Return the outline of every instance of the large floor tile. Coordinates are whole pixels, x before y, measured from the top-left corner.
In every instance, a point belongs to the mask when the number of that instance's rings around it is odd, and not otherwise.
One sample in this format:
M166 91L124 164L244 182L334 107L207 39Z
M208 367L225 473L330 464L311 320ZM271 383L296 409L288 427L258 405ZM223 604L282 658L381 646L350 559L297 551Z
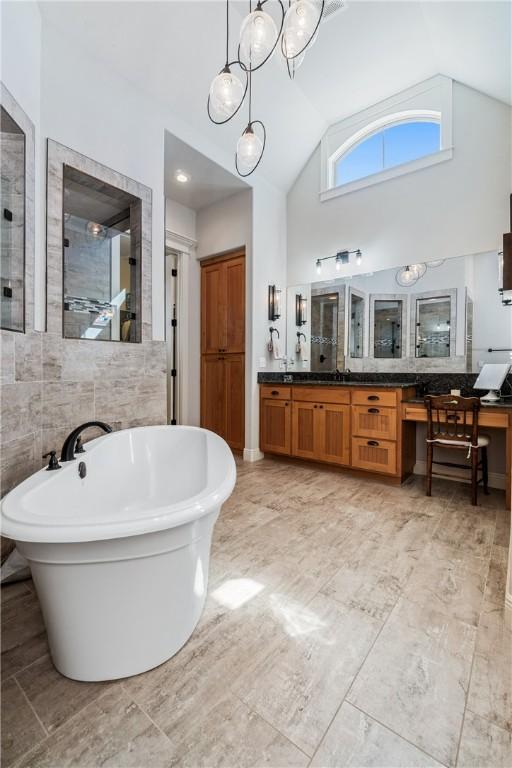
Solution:
M88 683L71 680L61 675L55 668L49 657L46 656L37 661L24 671L17 674L16 678L35 711L49 733L73 717L75 713L104 693L107 687L116 684L108 683Z
M435 541L426 547L407 584L404 594L408 599L420 605L440 611L448 616L476 626L479 619L489 565L487 559L477 558L465 552L463 548L454 547Z
M468 710L465 716L457 764L461 768L509 768L512 764L512 733L496 726Z
M441 764L373 719L345 701L341 707L326 734L311 763L311 768L421 768L429 766L440 768Z
M1 687L1 765L6 768L47 736L44 730L31 709L15 680L11 677Z
M504 605L506 589L507 570L508 560L508 548L502 546L494 545L492 549L489 570L486 585L484 598L486 603L491 603L501 607Z
M434 539L450 546L463 548L467 554L471 554L475 556L485 558L490 556L495 530L495 511L478 507L457 505L452 502L447 507L434 534Z
M381 633L348 695L348 700L376 719L444 764L449 765L455 762L469 679L475 636L475 628L446 616L438 611L428 609L401 598Z
M202 765L211 768L250 768L260 766L268 766L272 768L305 767L310 759L296 747L238 699L228 695L221 699L209 713L208 722L196 721L188 731L186 741L182 742L179 749L180 753L174 765L180 768L197 768Z
M10 600L3 606L2 613L2 674L4 679L24 668L47 653L48 648L45 629L36 594L29 594L18 600Z
M240 680L239 694L246 704L308 754L312 755L359 669L381 626L381 622L356 609L346 607L320 594L305 607L297 606L285 600L280 607L288 625L287 638L277 644L264 660Z
M81 766L91 768L98 766L110 766L114 768L165 768L172 765L175 756L170 742L129 697L118 688L89 705L76 716L20 761L19 768L67 768L71 766Z
M477 631L477 638L467 705L470 710L502 728L512 730L512 631L507 625L503 607L490 604L484 606Z

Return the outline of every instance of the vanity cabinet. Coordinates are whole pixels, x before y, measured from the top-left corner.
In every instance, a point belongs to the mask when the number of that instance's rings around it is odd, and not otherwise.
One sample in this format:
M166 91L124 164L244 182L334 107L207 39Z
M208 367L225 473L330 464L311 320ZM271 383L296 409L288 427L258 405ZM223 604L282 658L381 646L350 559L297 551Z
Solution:
M292 455L303 458L337 464L350 465L350 407L346 405L332 404L328 403L293 401L292 406Z
M261 436L260 445L262 451L272 453L279 454L290 455L291 451L291 434L292 406L290 400L280 399L272 399L266 398L261 400L260 421Z
M260 386L260 445L263 452L274 453L390 476L399 482L411 472L414 454L411 443L411 430L401 421L400 409L401 399L414 396L414 388L397 389L387 388L367 388L345 385L327 387L302 385L285 386L264 384Z

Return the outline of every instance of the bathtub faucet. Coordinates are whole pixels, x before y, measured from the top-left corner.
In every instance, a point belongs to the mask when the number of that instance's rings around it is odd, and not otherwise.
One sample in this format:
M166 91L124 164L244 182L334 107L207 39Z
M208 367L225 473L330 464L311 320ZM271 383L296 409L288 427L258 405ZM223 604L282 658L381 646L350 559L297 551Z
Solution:
M97 427L101 429L106 433L109 433L113 431L111 426L101 421L89 421L75 428L68 436L65 440L62 448L60 461L72 461L75 457L75 450L77 442L84 430L90 427Z

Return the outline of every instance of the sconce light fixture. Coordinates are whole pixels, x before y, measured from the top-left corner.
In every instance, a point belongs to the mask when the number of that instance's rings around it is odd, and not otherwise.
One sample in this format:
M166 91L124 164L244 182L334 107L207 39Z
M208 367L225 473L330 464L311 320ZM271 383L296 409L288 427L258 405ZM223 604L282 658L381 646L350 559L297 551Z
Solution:
M350 255L355 255L356 266L360 266L362 262L362 253L360 249L350 251L346 250L337 252L335 255L316 259L316 271L320 276L322 269L322 262L334 259L336 271L340 272L342 265L349 264Z
M296 294L296 326L300 327L307 323L307 298L300 294Z
M274 321L280 318L281 314L281 293L283 292L274 285L269 285L268 290L268 318L270 321Z

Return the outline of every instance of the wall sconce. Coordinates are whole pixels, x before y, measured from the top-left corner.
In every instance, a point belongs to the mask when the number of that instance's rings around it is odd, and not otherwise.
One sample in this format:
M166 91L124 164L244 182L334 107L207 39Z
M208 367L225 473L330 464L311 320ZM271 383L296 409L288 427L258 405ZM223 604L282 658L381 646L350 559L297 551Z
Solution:
M307 323L307 298L300 294L296 294L296 326L300 327Z
M269 285L268 290L268 318L270 321L274 321L280 318L281 314L281 293L283 292L274 285Z
M320 275L322 271L322 262L329 260L335 260L335 265L336 271L340 271L342 266L349 263L350 255L355 255L355 261L357 266L360 266L362 262L362 253L360 249L350 251L346 250L337 252L334 256L329 256L316 259L316 272Z

